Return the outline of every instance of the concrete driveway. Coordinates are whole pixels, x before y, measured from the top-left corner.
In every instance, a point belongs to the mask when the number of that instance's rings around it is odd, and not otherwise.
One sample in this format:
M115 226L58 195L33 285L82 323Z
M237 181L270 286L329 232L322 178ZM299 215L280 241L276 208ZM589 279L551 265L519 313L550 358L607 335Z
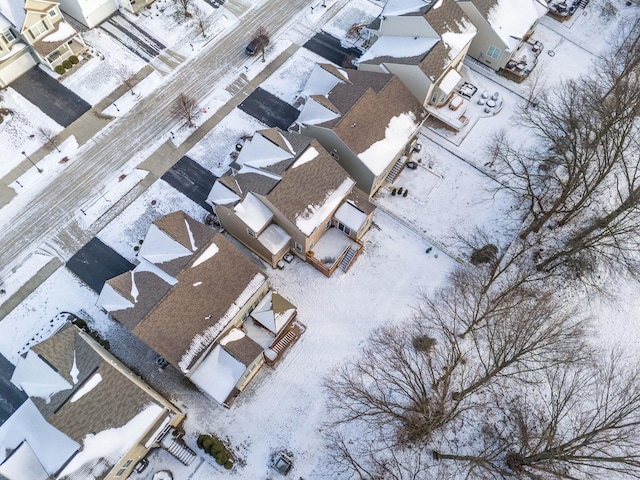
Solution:
M217 178L216 176L189 157L185 155L172 166L161 178L163 180L182 193L187 197L210 212L213 210L205 201Z
M355 48L344 48L339 39L325 32L320 32L313 37L302 46L339 66L346 68L355 68L351 60L359 58L363 53Z
M261 88L257 88L237 107L270 127L278 127L285 130L297 119L300 113L297 109L272 94Z
M132 270L135 266L96 237L95 237L83 247L66 262L66 267L77 276L92 289L99 294L106 281L125 272Z
M90 109L91 105L38 67L35 67L11 83L11 87L60 125L67 127Z

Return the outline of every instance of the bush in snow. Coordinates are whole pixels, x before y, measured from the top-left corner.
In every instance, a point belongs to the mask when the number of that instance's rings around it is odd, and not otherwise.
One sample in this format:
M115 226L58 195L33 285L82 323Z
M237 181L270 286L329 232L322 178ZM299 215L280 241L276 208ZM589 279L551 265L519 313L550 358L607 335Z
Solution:
M69 60L65 60L62 62L62 66L67 70L71 69L73 66L73 65Z
M66 70L62 65L59 65L54 68L54 71L60 75L64 74Z
M70 56L68 60L72 63L71 64L75 65L79 63L79 58L77 56L73 55L71 56Z

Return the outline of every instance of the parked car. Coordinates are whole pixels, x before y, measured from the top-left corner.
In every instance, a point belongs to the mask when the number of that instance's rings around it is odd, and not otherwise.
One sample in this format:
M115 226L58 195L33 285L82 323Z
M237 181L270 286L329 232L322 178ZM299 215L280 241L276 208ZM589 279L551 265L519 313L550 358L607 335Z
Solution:
M264 44L265 48L268 43L268 38L262 35L256 37L246 46L245 51L249 55L255 55L260 49Z

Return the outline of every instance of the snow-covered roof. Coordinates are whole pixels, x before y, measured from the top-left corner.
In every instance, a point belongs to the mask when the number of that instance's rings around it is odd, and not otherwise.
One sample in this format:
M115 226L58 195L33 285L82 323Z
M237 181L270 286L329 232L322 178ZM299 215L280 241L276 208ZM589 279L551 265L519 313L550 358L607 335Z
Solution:
M4 463L0 464L0 475L9 480L22 480L26 479L33 480L47 480L50 476L44 469L35 453L26 440L18 447Z
M450 30L442 33L441 38L448 48L448 56L450 60L454 60L462 50L465 47L473 40L477 32L476 27L465 17L463 17L462 22L457 25L460 31L452 31Z
M92 434L87 435L83 440L83 448L65 467L61 473L61 477L73 474L84 466L98 459L105 458L109 463L114 464L135 445L142 433L150 429L156 422L164 410L161 406L154 404L149 404L126 424L119 427L105 430Z
M303 153L303 154L298 157L295 162L290 168L296 168L309 162L316 158L319 154L318 150L314 147L310 146Z
M290 243L291 239L290 235L283 229L279 225L272 223L258 236L258 240L268 251L274 255L281 251L284 247Z
M334 214L334 218L351 229L351 230L356 232L360 230L366 219L367 215L349 202L344 202Z
M155 264L167 262L172 260L192 254L193 252L169 236L156 225L152 224L149 229L142 245L138 253L138 257L144 258L150 262Z
M28 443L32 451L36 453L39 462L47 473L52 474L58 471L79 448L80 445L48 423L35 405L32 400L28 399L20 407L0 428L0 464L4 461L8 452L17 448L24 440ZM15 472L19 467L28 468L29 463L23 465L20 461L15 464L11 464L8 468ZM10 476L0 469L0 473L14 480ZM25 475L17 478L23 480L31 477ZM18 460L27 460L19 455Z
M339 117L339 114L331 110L310 96L307 100L297 120L298 123L312 125L329 121Z
M243 374L246 369L244 365L223 349L220 345L216 345L190 377L191 381L220 404L225 401Z
M235 213L249 228L255 232L261 232L273 217L273 212L260 201L256 196L249 192L245 197L244 200L235 206Z
M72 385L34 352L30 350L25 357L20 359L17 364L11 380L13 384L25 391L31 397L43 398L47 403L53 395L61 391L71 389Z
M20 30L23 25L26 14L26 12L24 8L25 4L25 0L0 0L0 11L6 18L9 21L16 27Z
M494 30L501 38L503 41L513 49L517 46L520 40L537 20L546 14L548 10L545 0L495 0L495 4L489 11L487 15L487 20Z
M448 95L455 87L462 78L462 77L457 71L452 69L445 76L439 84L440 89L441 89Z
M351 178L345 178L339 187L332 191L327 192L324 201L316 205L308 205L299 215L296 219L296 225L302 233L308 236L320 225L324 222L351 190L355 183Z
M240 165L249 165L256 168L264 168L279 162L293 157L295 153L286 139L280 134L283 141L283 145L287 146L286 150L282 148L263 136L259 131L254 136L245 143L236 161Z
M386 36L381 36L360 58L358 62L364 62L381 57L392 57L396 58L415 57L426 54L439 41L438 37Z
M296 310L295 306L278 294L270 291L260 302L252 312L251 317L273 333L277 335L289 322L295 314Z
M421 8L429 5L434 0L388 0L382 12L383 17L384 16L401 15L409 13L417 12Z
M50 34L39 40L45 42L54 43L61 42L76 34L76 30L68 23L64 21L58 23L56 30L55 30Z
M343 83L349 81L349 75L345 70L337 67L329 66L325 64L316 64L313 69L301 93L305 95L319 94L324 95L328 94L335 85L339 83Z
M366 150L358 155L360 159L375 176L380 175L407 142L418 126L415 116L412 112L407 112L391 118L385 130L385 137L374 143Z
M216 180L207 198L207 202L214 205L226 205L234 203L240 200L240 197L227 187L218 180Z

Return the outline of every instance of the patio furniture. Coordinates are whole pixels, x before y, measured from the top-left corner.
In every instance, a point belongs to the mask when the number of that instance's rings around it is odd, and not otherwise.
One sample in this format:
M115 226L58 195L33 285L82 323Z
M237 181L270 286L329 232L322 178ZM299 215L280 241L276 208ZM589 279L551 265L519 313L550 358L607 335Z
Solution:
M486 106L490 108L494 108L496 105L496 101L492 99L491 99L486 102Z
M463 101L462 97L458 96L456 96L450 101L449 105L449 109L454 111L458 110L463 103Z

